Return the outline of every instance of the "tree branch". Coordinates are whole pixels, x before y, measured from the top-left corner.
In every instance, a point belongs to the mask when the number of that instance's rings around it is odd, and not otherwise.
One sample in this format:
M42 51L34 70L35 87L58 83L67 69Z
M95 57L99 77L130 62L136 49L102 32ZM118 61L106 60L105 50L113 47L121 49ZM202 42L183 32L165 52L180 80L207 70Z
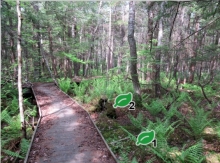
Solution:
M178 2L177 10L175 16L170 30L169 41L171 41L171 37L174 25L178 12L179 8L180 2Z
M192 36L198 32L204 29L212 24L219 19L220 19L220 17L219 17L214 20L210 22L205 26L197 31L196 31L185 38L178 44L173 47L174 48L178 46L183 42L188 39L188 38Z

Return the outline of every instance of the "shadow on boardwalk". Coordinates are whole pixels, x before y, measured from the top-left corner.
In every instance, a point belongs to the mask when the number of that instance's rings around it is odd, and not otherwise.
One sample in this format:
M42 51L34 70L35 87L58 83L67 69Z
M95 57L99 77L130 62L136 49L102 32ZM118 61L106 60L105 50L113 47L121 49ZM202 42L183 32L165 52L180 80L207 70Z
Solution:
M108 149L105 145L101 137L90 119L88 114L76 103L70 98L59 90L53 83L36 83L33 87L38 105L41 110L42 114L42 119L36 133L27 162L30 163L97 163L114 163L116 162L114 158Z

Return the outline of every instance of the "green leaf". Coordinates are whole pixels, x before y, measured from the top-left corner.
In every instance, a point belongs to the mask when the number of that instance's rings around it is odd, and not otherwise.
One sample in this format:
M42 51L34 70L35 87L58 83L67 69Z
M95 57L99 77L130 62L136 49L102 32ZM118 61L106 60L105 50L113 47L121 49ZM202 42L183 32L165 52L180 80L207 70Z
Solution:
M155 136L155 132L156 131L153 130L149 131L141 132L138 136L136 144L137 146L141 144L142 145L146 145L150 143L154 140Z
M74 62L85 64L87 63L82 60L76 57L76 56L69 53L64 53L63 51L63 54Z
M132 93L130 92L126 94L124 94L118 95L115 100L115 103L113 107L115 108L118 107L125 107L131 102L132 98Z

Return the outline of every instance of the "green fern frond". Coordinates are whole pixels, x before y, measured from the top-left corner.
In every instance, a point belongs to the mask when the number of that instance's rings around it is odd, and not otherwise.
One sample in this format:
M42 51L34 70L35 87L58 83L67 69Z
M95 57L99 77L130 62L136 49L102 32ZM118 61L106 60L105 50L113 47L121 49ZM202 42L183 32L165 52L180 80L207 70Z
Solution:
M200 163L204 160L205 156L203 154L203 147L201 142L198 143L190 147L184 151L181 152L181 155L176 155L176 157L178 160L179 161L183 163Z
M12 140L14 139L11 138L7 138L9 139L3 139L5 140L1 139L1 148L3 149L5 146L6 145Z
M7 108L1 112L1 121L3 121L9 124L10 124L10 123L12 119L13 118L9 115L8 110Z
M199 138L201 135L205 127L207 127L212 121L213 120L208 120L208 115L209 117L210 112L204 111L204 109L199 108L193 109L195 114L196 115L190 115L192 116L186 119L186 120L188 123L191 129L191 132L187 129L184 130L191 135L196 136L194 137Z
M129 138L135 142L136 142L137 138L136 140L136 136L135 136L128 131L124 128L121 126L120 127L121 129L127 133Z
M71 84L71 79L67 78L68 79L62 78L60 79L58 79L58 81L60 89L66 93L67 93L71 86L70 82Z
M24 157L25 157L29 147L29 141L23 138L21 141L20 148L21 152L21 156Z
M19 138L21 135L21 131L20 133L21 126L20 119L19 115L17 116L12 118L12 119L9 124L9 126L4 127L2 130L2 138L6 139L11 138Z
M37 110L35 105L33 108L28 107L24 112L24 114L29 116L34 117L37 115Z
M136 158L135 156L134 158L133 158L131 163L138 163L137 159Z
M23 159L25 157L20 156L17 152L9 151L11 150L6 150L2 149L2 153L3 152L8 155L13 157L22 158Z
M150 149L152 153L153 153L158 157L163 160L164 163L172 163L168 160L167 153L171 150L168 148L157 148L159 147L156 148L149 146Z
M179 126L180 121L176 121L172 123L170 123L169 119L164 120L166 121L162 121L159 119L157 119L156 122L153 122L149 120L148 119L147 124L148 124L146 128L150 130L155 130L157 137L166 138L168 138L171 133L174 132L174 129Z
M10 105L9 105L8 109L10 110L8 111L10 115L16 115L14 114L18 113L19 106L18 105L18 98L15 96L14 95Z
M143 114L141 113L139 113L137 117L138 118L133 118L135 117L130 114L129 113L128 117L133 125L139 129L146 130L145 126L144 128L143 125L143 120L144 122Z
M155 116L156 115L165 109L161 101L159 100L155 100L157 101L153 101L150 105L143 103L143 105L151 114Z
M146 162L144 163L152 163L157 159L154 157L152 158Z

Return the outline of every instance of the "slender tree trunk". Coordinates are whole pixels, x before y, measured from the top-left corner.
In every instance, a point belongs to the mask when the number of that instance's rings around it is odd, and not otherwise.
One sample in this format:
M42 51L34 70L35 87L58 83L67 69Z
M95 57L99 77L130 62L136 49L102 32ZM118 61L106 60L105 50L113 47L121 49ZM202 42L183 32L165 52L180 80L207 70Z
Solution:
M151 2L147 1L146 4L147 2L148 14L148 24L147 39L146 44L148 45L147 49L149 49L150 53L151 56L152 45L153 33L153 14L152 7L154 3L155 2ZM148 69L147 72L147 74L146 81L149 82L151 81L151 73ZM148 62L147 64L147 68L152 68L152 64Z
M155 81L155 95L156 97L160 97L161 93L161 92L160 88L161 90L160 77L160 72L161 66L160 68L161 56L161 51L160 49L156 50L155 59L156 64L154 65L155 69L154 67L155 75L154 79ZM162 46L163 31L163 27L162 18L160 18L159 22L158 35L158 39L157 37L158 42L157 46ZM163 6L164 2L162 2L160 7L161 11L164 11Z
M13 26L12 18L13 17L9 16L9 23L10 29L11 29L9 33L10 37L10 41L11 53L11 58L12 64L14 68L13 69L14 73L13 71L13 79L16 80L17 76L17 69L16 67L18 66L15 66L16 62L16 56L15 45L14 41ZM10 11L11 7L6 1L5 4L6 4L9 11Z
M111 62L112 58L112 54L113 56L112 51L112 29L111 31L112 25L112 9L110 6L109 21L109 32L107 50L108 54L107 52L107 73L112 67L111 68L112 64L112 60Z
M77 26L77 21L75 17L73 20L72 29L71 27L71 32L69 32L70 35L68 36L72 36L71 40L73 40L74 44L80 43L79 42L79 36ZM74 77L77 76L79 76L80 63L76 62L73 62L74 72ZM76 56L77 57L79 57L78 53Z
M20 7L20 2L19 0L15 1L17 2L17 8L18 24L18 31L17 44L18 60L18 87L19 101L19 105L20 117L21 125L22 129L23 137L26 138L26 126L24 116L23 104L22 87L22 64L21 47L21 27L22 21Z
M196 63L195 59L197 55L198 41L198 33L199 32L195 33L194 37L193 48L193 56L192 54L189 70L190 74L189 79L189 83L192 83L194 80L194 76L196 67ZM197 15L195 18L195 31L198 31L199 29L199 18Z
M161 92L160 91L160 69L161 55L161 51L160 49L156 51L155 62L156 60L155 71L155 95L156 97L160 97ZM162 46L163 31L162 24L162 17L159 21L159 26L158 41L158 46Z
M26 46L24 49L25 65L25 69L26 73L25 77L26 79L24 80L28 81L29 79L29 68L28 63L29 65L28 58L28 50ZM27 42L24 43L27 45Z
M130 48L130 55L131 59L130 64L130 68L132 80L135 93L140 96L140 86L138 78L137 67L137 59L136 42L134 36L135 18L135 6L134 1L130 1L129 4L129 12L128 29L128 40Z
M39 20L33 21L33 30L35 30L36 28L37 32L33 31L34 33L34 40L36 40L37 44L35 42L34 47L36 50L37 48L37 52L38 52L35 58L34 59L34 75L35 79L40 78L41 76L41 46L40 37L41 39L40 34L40 21ZM35 3L37 2L32 2L33 7L37 15L38 11L39 13L39 8L37 4Z
M56 77L57 77L56 61L56 60L53 54L53 43L51 31L51 27L49 25L48 29L49 43L50 57L51 55L52 66L55 78Z
M125 32L124 25L120 25L120 40L121 38L120 43L120 47L122 48L120 48L117 60L117 66L118 68L117 73L120 74L121 73L122 61L123 52L122 49L123 51L123 46L124 42Z

